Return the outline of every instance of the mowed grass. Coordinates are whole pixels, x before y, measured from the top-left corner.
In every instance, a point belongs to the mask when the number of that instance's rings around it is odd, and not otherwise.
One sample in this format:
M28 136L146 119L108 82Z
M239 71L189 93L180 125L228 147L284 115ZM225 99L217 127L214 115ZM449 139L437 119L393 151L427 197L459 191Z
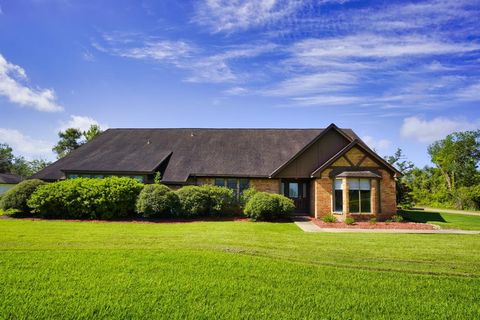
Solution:
M291 223L213 222L173 224L100 223L88 222L35 221L0 219L0 319L153 319L158 318L233 319L323 319L327 318L350 319L480 319L480 235L442 235L330 233L304 233Z
M476 230L480 230L480 216L474 215L468 215L456 213L450 213L434 211L418 210L405 210L401 211L401 215L406 219L410 221L435 224L439 226L444 229L453 229Z

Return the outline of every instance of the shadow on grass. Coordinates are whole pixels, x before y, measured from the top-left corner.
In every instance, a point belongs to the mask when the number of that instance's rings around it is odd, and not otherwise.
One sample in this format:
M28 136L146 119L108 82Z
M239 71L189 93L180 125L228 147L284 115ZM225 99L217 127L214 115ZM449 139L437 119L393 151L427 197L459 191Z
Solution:
M410 221L415 222L425 223L434 221L439 222L447 222L442 216L439 212L434 212L418 210L404 210L400 211L400 213L403 218Z

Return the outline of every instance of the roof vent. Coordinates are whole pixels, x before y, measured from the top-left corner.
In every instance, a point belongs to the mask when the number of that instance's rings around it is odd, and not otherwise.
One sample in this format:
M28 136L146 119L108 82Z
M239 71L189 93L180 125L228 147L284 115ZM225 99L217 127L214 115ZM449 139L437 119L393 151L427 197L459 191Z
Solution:
M194 133L192 131L190 136L193 137L194 137Z
M150 139L147 139L147 145L151 144L151 143Z

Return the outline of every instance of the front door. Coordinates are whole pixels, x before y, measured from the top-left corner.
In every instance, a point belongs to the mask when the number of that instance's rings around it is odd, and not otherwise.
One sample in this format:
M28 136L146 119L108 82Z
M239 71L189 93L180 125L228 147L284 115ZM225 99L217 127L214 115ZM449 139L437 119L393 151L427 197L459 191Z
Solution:
M287 197L293 200L295 204L296 210L295 208L295 213L309 213L310 205L310 195L309 182L308 180L290 179L284 179L281 183L282 194Z

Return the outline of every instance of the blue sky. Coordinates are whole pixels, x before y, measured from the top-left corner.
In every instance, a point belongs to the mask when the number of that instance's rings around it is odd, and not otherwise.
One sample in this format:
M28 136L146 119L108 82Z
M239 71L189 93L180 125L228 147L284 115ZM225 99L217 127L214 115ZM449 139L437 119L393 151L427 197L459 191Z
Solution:
M57 139L57 131L71 126L83 129L96 122L103 127L264 127L321 128L333 122L342 127L350 127L382 155L391 154L400 146L419 167L429 163L426 151L427 145L453 131L480 129L480 1L322 1L256 0L234 1L211 0L183 1L146 1L0 0L0 140L13 146L16 154L30 158L55 158L50 149Z

